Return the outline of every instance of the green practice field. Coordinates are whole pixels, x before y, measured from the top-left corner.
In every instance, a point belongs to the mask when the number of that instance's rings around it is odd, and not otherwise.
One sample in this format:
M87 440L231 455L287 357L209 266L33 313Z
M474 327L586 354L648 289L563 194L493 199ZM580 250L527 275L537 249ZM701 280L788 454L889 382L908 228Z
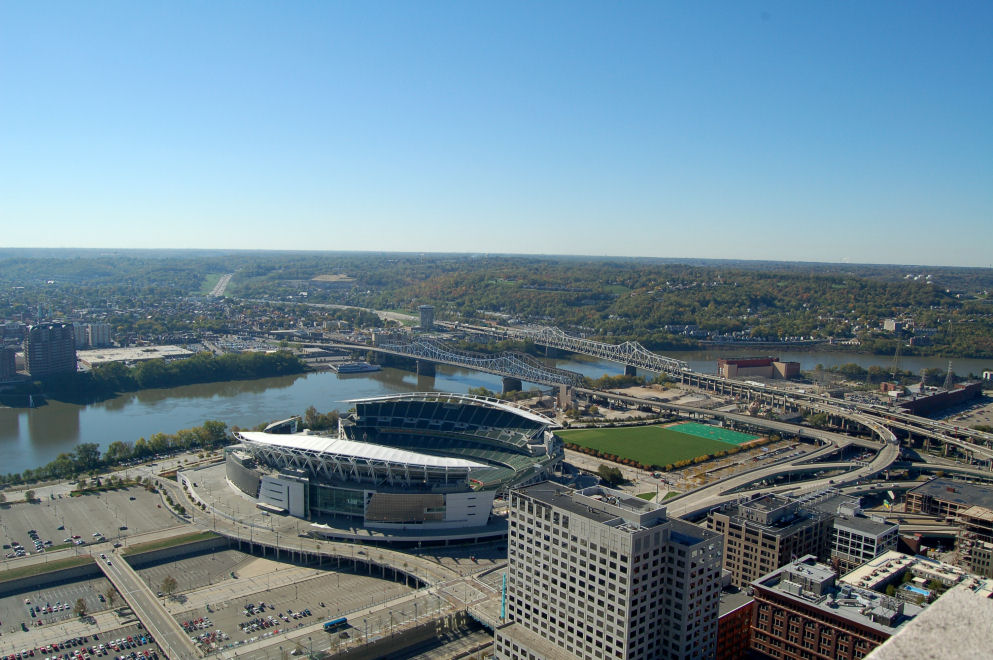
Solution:
M722 441L699 435L684 433L673 429L680 427L663 428L657 425L614 428L595 428L558 431L557 435L565 442L596 449L603 453L616 455L622 458L628 458L643 464L661 466L727 450L735 443Z
M760 436L751 435L723 428L692 422L686 422L669 427L670 430L682 433L716 440L734 445L738 445L758 439Z

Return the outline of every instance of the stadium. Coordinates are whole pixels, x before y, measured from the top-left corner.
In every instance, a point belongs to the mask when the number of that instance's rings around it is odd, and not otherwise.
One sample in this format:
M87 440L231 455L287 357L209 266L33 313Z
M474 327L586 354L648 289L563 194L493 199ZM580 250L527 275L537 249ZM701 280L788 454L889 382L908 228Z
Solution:
M436 393L414 393L348 401L356 408L340 420L336 435L297 432L297 418L271 425L263 432L235 432L239 444L226 448L225 467L228 483L258 502L257 506L272 513L287 514L311 521L310 532L314 536L371 540L432 542L462 539L475 540L506 534L505 520L491 516L494 496L507 489L547 479L563 460L562 444L551 431L558 426L543 415L507 402L480 396Z

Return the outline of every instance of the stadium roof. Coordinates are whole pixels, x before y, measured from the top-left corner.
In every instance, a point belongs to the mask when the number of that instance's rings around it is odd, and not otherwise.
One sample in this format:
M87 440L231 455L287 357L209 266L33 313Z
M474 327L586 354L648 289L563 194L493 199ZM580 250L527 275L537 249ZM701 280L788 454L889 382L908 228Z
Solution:
M238 432L237 436L247 442L278 448L301 450L317 453L386 462L390 464L424 467L467 469L489 469L493 466L458 458L443 457L413 452L375 444L308 434L271 434L259 432Z
M435 401L457 403L476 403L492 408L507 411L534 422L553 427L558 427L558 423L551 419L526 408L501 400L477 395L433 392L415 392L348 400L344 403L370 403L394 401Z

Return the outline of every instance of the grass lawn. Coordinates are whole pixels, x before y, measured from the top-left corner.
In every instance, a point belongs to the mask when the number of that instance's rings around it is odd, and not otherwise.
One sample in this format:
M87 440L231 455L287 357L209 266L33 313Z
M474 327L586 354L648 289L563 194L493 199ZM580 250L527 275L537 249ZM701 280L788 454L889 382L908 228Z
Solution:
M122 554L129 555L182 545L217 537L218 535L212 532L205 531L203 532L196 532L133 545L125 549Z
M0 582L26 577L73 567L94 562L93 558L88 555L84 556L77 556L54 560L47 562L32 564L11 569L0 573Z
M730 444L707 438L682 433L657 425L613 428L599 428L566 430L557 432L564 442L591 448L620 457L632 459L643 464L664 466L668 464L730 449Z

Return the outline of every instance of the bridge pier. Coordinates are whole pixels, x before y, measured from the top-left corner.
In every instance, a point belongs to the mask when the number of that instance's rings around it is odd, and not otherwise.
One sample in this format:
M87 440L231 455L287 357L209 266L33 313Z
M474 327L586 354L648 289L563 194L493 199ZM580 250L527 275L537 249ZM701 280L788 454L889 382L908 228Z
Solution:
M633 365L625 365L624 375L631 377L637 376L637 367Z
M436 366L434 362L426 360L418 359L416 361L416 372L418 376L430 376L432 377L436 375Z
M503 393L514 391L521 391L523 387L522 381L518 378L508 376L502 378Z

